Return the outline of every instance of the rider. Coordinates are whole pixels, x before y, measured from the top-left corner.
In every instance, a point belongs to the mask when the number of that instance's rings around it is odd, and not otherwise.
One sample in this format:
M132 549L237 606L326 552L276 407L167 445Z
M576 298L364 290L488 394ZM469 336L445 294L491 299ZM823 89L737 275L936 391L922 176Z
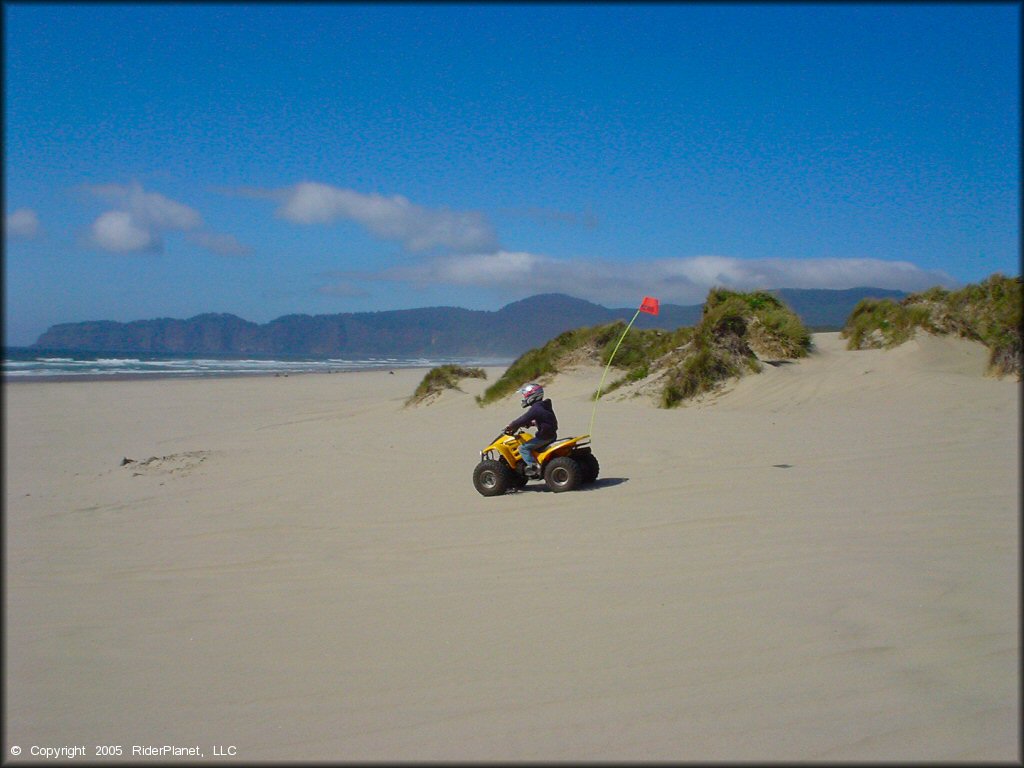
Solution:
M550 399L544 399L544 390L538 383L530 382L517 391L522 396L521 405L529 410L506 426L504 432L511 435L518 429L533 424L538 428L534 438L520 446L519 451L525 465L525 470L528 477L538 477L540 473L540 466L536 458L536 453L553 442L557 435L557 419Z

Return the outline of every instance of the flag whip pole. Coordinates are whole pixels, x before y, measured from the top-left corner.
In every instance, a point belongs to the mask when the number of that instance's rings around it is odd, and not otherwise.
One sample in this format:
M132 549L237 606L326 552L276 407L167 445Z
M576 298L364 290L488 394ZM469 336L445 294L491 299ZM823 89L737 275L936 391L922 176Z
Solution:
M600 398L606 376L619 347L641 312L646 312L652 314L658 314L658 300L645 296L640 306L627 326L613 349L611 355L602 375L594 400L588 433L592 435L593 431L593 427L597 404Z
M597 404L598 403L606 376L616 353L623 340L637 318L641 311L638 309L616 344L602 375L597 391L594 397L594 401L588 434L593 434L593 427Z

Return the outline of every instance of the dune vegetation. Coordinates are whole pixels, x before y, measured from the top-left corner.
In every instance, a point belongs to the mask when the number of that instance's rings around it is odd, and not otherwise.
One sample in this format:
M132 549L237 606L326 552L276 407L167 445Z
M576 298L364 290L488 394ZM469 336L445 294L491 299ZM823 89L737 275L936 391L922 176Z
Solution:
M798 316L776 297L766 292L741 293L718 288L711 290L705 302L701 319L689 344L676 351L662 365L664 372L660 405L669 409L697 396L717 390L726 380L763 370L759 358L790 359L806 356L811 348L811 336Z
M528 351L515 360L498 380L477 399L482 404L493 402L510 394L528 381L548 382L557 373L581 364L606 365L627 324L623 321L566 331L542 346ZM672 332L660 330L632 330L623 341L615 355L614 368L624 372L635 381L649 375L652 362L688 339L693 329L683 327Z
M660 407L673 408L694 398L720 389L727 380L762 371L762 361L790 360L806 356L812 348L811 334L799 317L776 295L762 291L744 293L713 287L705 300L700 321L694 327L680 327L673 331L633 328L615 349L627 324L623 321L565 331L539 348L531 349L513 361L501 377L476 398L480 406L505 398L529 380L546 384L560 372L582 365L606 366L614 351L613 378L596 397L629 385L646 382L643 392L654 393ZM1012 374L1022 378L1022 279L997 275L954 292L935 287L897 302L891 299L864 299L853 309L841 333L849 349L888 348L904 343L920 330L939 335L952 334L984 343L990 350L989 371L996 376ZM486 377L482 370L448 365L430 370L408 403L423 402L445 389L458 388L458 382L467 376Z
M1007 277L997 273L978 284L971 284L957 291L934 287L923 292L909 295L898 303L888 299L878 300L864 299L855 307L841 333L841 337L847 339L847 349L890 348L910 340L919 329L937 335L953 335L981 342L990 349L989 373L996 376L1015 375L1020 379L1022 374L1022 305L1024 301L1022 277Z
M446 364L430 369L426 374L412 395L406 402L407 406L421 403L434 398L447 389L460 390L459 384L462 379L469 378L486 379L486 372L481 368L469 368L452 364Z
M668 408L678 406L688 399L718 389L727 379L761 371L759 357L792 358L805 356L811 347L810 334L797 315L775 296L764 292L742 293L716 288L709 292L700 322L694 327L681 327L673 331L632 329L615 352L625 326L624 321L565 332L541 347L526 352L513 362L502 376L477 399L483 405L508 396L526 381L536 380L543 384L560 371L582 364L606 365L614 352L613 368L620 374L600 394L613 391L625 385L646 380L656 381L660 389L659 405Z

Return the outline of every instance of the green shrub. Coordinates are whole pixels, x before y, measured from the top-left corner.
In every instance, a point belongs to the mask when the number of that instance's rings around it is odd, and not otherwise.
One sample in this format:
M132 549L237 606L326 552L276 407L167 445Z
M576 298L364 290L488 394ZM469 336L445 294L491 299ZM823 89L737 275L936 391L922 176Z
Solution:
M634 382L639 381L645 378L649 375L650 371L649 367L646 365L642 365L632 370L624 377L629 382Z
M777 297L770 293L763 291L758 291L743 293L719 287L713 287L709 292L704 305L704 313L706 314L721 304L735 300L741 303L751 312L761 311L767 309L781 309L785 307L784 303Z
M701 320L695 328L681 327L671 331L633 328L624 338L625 322L619 322L565 332L541 347L525 353L512 363L500 379L490 386L477 401L482 405L509 395L528 381L536 380L543 384L562 367L590 361L606 367L611 359L613 368L626 372L595 397L647 378L655 373L667 372L661 404L670 408L686 399L716 388L724 379L762 370L755 352L788 358L805 356L810 349L812 337L797 315L775 296L763 291L743 293L715 287L709 293L703 309Z
M697 330L698 334L720 336L724 333L747 337L747 341L751 348L760 354L784 358L799 358L807 355L811 347L811 334L798 316L776 296L762 291L740 293L719 288L711 291L705 305L701 322Z
M673 331L653 329L632 329L616 351L615 346L621 336L621 327L615 338L605 343L600 356L601 365L607 365L614 351L614 367L621 370L637 371L643 368L648 368L659 358L689 341L693 336L693 328L681 327Z
M867 298L860 301L853 310L840 334L842 338L848 338L847 348L851 350L869 348L887 347L902 343L912 336L916 327L912 316L903 304L898 304L889 299L873 299Z
M1024 284L1020 277L1010 278L997 273L978 284L971 284L952 292L937 286L908 296L898 304L888 300L864 300L855 307L841 332L841 336L848 339L847 349L890 347L906 342L918 328L934 334L950 334L979 341L990 349L989 371L997 376L1015 374L1020 378L1022 369L1022 307L1024 303Z
M714 390L729 378L760 372L761 366L756 353L785 358L805 357L811 347L811 335L798 316L774 295L763 291L743 293L715 287L709 293L703 309L701 321L694 330L693 343L668 366L660 403L665 408L675 407L689 399Z
M732 377L741 375L742 370L737 364L735 357L726 351L702 342L697 342L693 351L684 358L681 364L675 367L668 373L662 392L661 405L666 408L674 407L686 400L716 389L720 383Z
M747 320L751 313L750 307L741 295L730 292L722 291L728 295L721 297L712 304L710 300L705 305L701 320L696 329L697 336L705 343L728 335L741 336L746 332Z
M608 394L616 390L625 385L643 380L649 376L651 372L649 365L643 364L627 372L627 374L615 380L606 386L600 395ZM596 390L592 399L596 399L599 394Z
M566 358L596 358L603 347L612 339L618 338L625 326L621 321L610 324L566 331L540 347L528 351L515 360L495 383L486 389L483 395L477 399L481 405L498 400L510 394L529 381L538 381L542 383L558 372L560 365L565 365Z
M528 381L547 381L562 368L585 362L606 366L614 351L613 368L631 371L635 376L639 370L649 370L657 358L692 337L692 329L684 327L671 331L655 329L633 329L622 339L626 324L623 320L611 323L564 332L541 347L528 351L515 360L500 378L477 399L480 404L487 404L511 394ZM611 388L616 388L626 382L620 382ZM623 342L615 349L621 338Z
M464 378L471 378L486 379L486 372L481 368L468 368L452 364L446 364L432 369L425 375L411 397L406 401L406 405L420 402L447 389L459 389L459 382Z
M751 346L761 353L783 358L798 358L806 356L810 351L812 344L811 334L796 314L784 307L770 307L758 312L755 317L758 322L751 325L749 331L751 335Z

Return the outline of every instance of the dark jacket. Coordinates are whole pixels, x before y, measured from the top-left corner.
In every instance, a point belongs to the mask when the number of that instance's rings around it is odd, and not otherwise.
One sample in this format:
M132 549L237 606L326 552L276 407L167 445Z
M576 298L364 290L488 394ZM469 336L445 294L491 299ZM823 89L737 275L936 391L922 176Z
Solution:
M539 402L533 403L523 415L511 422L506 429L512 431L533 424L537 427L536 438L554 440L557 436L557 421L550 398Z

